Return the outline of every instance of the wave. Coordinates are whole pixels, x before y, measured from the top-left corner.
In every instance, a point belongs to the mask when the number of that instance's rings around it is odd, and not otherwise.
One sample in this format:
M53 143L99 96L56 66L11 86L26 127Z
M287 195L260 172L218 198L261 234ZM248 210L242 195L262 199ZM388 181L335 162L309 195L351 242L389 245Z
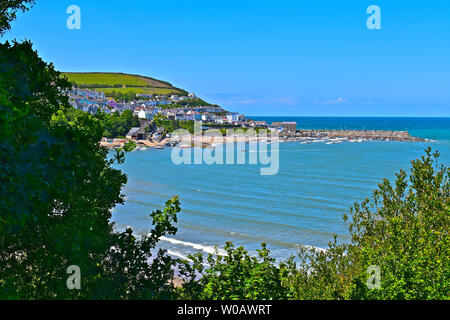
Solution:
M165 237L161 237L160 240L163 241L168 242L172 244L181 245L193 248L197 250L200 250L206 253L211 254L224 256L227 254L225 250L221 249L211 246L207 246L190 242L187 242L175 239Z
M190 260L186 255L181 254L181 253L169 250L167 250L167 252L169 255L177 257L187 261L192 262L191 258Z
M200 250L206 253L211 254L217 255L226 256L227 254L225 250L210 246L200 245L202 244L196 244L191 242L187 242L175 239L165 237L161 237L160 240L171 243L172 244L181 245L193 248L197 250ZM312 249L316 251L323 252L327 252L327 250L323 248L313 246L305 245L300 245L298 246L304 247L308 249ZM188 258L180 253L168 250L168 253L172 255L177 256L184 259L189 260Z
M307 249L312 249L316 251L322 252L326 252L329 250L322 248L313 246L305 245L300 245L298 246L303 247Z

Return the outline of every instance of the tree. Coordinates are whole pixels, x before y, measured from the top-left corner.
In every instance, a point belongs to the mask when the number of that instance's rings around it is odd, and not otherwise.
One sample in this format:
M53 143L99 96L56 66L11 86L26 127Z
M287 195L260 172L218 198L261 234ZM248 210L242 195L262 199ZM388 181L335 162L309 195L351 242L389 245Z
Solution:
M104 125L98 117L71 108L65 93L72 86L53 66L41 60L29 42L0 44L0 276L0 299L116 299L173 298L174 287L167 281L173 277L172 260L165 251L153 252L160 237L177 231L172 225L176 222L179 205L177 197L168 201L164 210L152 213L154 227L147 238L137 240L129 228L124 232L114 232L114 224L110 221L112 208L123 203L122 189L128 178L119 170L112 167L115 162L123 162L124 153L133 147L128 145L111 157L106 149L98 145L104 133ZM81 270L82 290L69 290L66 285L68 266L77 265ZM20 7L19 2L13 3Z
M357 275L353 282L350 293L350 298L385 299L448 299L450 291L450 265L448 257L450 256L450 240L448 232L450 224L450 187L449 183L450 169L439 162L439 152L431 153L431 148L427 148L425 156L412 162L410 177L403 170L398 173L396 181L392 184L385 178L374 193L372 199L355 205L353 209L353 219L349 226L352 237L352 247L356 248L354 252L354 260L359 262ZM369 290L366 284L368 276L365 270L372 265L377 266L381 271L381 290Z
M0 36L10 29L10 24L16 17L17 12L20 11L24 12L29 10L29 9L35 2L35 0L2 0L0 3Z
M274 258L270 257L270 252L263 243L262 249L258 251L258 257L251 257L243 247L235 248L231 242L227 242L225 247L226 255L222 256L218 255L209 255L207 262L208 267L204 267L203 255L199 254L190 257L191 261L180 261L180 273L185 279L182 292L182 296L187 299L237 300L235 299L250 300L266 300L275 299L279 300L288 298L288 288L282 285L284 268L284 264L280 267L276 265ZM197 281L195 274L202 274L201 278Z
M138 117L134 115L131 110L126 110L121 114L118 112L111 114L100 113L95 116L101 121L104 128L104 136L110 138L117 138L121 136L125 136L129 132L131 128L136 127L140 127L140 123Z

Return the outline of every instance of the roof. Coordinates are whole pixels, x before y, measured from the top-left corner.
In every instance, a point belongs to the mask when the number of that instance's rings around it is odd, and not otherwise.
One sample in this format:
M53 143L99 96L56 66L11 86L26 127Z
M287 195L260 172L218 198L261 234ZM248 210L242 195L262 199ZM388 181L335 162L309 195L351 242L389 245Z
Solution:
M139 131L140 127L136 127L132 128L128 133L127 136L132 136Z

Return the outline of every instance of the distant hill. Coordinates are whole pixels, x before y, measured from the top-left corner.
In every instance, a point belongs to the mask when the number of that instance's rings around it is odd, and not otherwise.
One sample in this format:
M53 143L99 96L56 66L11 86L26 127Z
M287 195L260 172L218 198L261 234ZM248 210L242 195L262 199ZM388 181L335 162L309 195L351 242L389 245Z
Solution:
M152 78L138 75L119 73L98 73L63 73L69 80L81 88L87 88L103 92L108 96L113 96L119 94L126 94L133 93L140 94L144 93L148 94L165 95L173 94L178 95L187 95L186 91L179 88L173 87L170 83Z

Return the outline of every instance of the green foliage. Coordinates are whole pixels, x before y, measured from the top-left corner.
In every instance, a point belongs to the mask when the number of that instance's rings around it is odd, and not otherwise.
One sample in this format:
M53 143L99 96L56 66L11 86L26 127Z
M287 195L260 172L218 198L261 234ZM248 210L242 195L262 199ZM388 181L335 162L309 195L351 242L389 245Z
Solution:
M103 135L108 138L117 138L120 136L124 136L134 127L140 127L140 123L138 117L134 115L131 110L125 110L121 115L117 112L110 115L108 114L100 114L96 116L101 120L105 130Z
M448 299L450 291L450 266L448 258L450 254L449 238L450 214L450 188L449 183L450 169L439 162L439 152L431 153L431 148L427 148L426 155L420 159L413 161L410 175L403 171L398 172L396 181L392 184L385 178L371 199L353 207L353 220L349 226L352 236L352 247L356 248L354 255L359 264L359 274L356 278L351 289L351 298L385 299ZM359 289L358 284L367 280L367 274L362 273L369 265L377 265L381 270L381 290L367 290L367 286Z
M146 239L137 240L130 229L120 233L114 232L113 225L110 221L112 208L124 202L121 190L127 180L127 176L111 166L115 162L123 162L124 154L133 149L134 145L127 145L112 159L108 161L108 151L99 145L105 129L103 117L88 114L70 107L67 96L62 93L72 85L56 71L51 64L44 63L33 50L30 42L18 43L0 45L0 180L0 299L159 299L174 298L174 288L168 281L173 278L172 261L165 251L153 252L161 236L177 232L173 226L179 209L179 200L175 198L167 202L165 210L153 212L154 228ZM72 265L80 266L82 276L82 290L69 290L66 285L67 268Z
M63 75L67 77L70 82L75 84L80 88L86 88L104 92L108 96L117 100L123 100L128 101L136 99L136 94L142 93L159 95L184 94L186 91L173 87L170 83L148 77L119 73L63 73Z
M103 88L100 90L105 93L108 97L115 99L117 101L131 101L136 100L137 96L137 93L133 91L127 90L126 92L122 92L114 90L110 91L103 90Z
M114 160L110 160L110 164L113 164L115 160L118 164L123 164L125 161L125 154L132 151L136 149L137 145L135 141L129 140L123 147L119 148L116 148L115 151Z
M19 10L23 12L28 11L30 7L34 5L35 1L33 0L2 0L0 3L0 36L10 29L10 23L16 18L16 14Z
M182 108L187 106L194 107L206 106L210 106L212 105L208 103L201 99L197 98L195 99L188 99L180 101L177 102L177 105Z
M103 295L101 298L116 299L176 299L176 290L171 283L174 273L172 266L176 263L173 259L167 255L165 250L159 249L155 257L151 254L162 236L176 234L177 228L172 225L177 222L177 214L180 210L179 198L175 197L167 201L163 211L159 210L155 211L151 215L154 227L149 235L137 240L133 234L132 230L128 228L125 232L114 235L114 244L107 253L107 258L102 261L101 267L104 277L101 284L98 288Z
M184 261L180 264L181 275L188 278L182 289L181 294L183 298L194 299L233 300L239 299L254 300L282 299L286 297L287 288L282 286L283 274L283 269L276 266L275 259L270 257L270 252L263 243L262 249L258 251L258 257L251 257L243 247L236 248L229 242L225 245L226 256L214 255L209 255L207 260L208 266L205 270L203 264L203 258L201 254L189 257L193 262ZM199 273L203 274L199 281L195 280L195 273Z
M106 87L120 85L120 86L141 87L149 86L158 87L172 87L170 83L158 80L152 78L135 75L120 73L71 73L67 72L62 74L71 81L81 85L93 85L93 84Z
M1 115L1 154L2 170L0 174L2 182L1 198L2 212L0 230L5 239L1 249L0 277L2 281L0 295L34 298L70 297L72 293L64 289L65 268L72 264L78 265L88 274L94 271L93 260L97 260L108 245L110 208L123 201L119 191L127 179L120 172L105 165L106 151L97 146L103 130L99 122L84 114L76 118L67 118L66 113L69 108L67 98L61 94L61 89L69 88L69 83L60 77L51 65L45 64L32 49L31 42L0 45L0 63L3 70L0 83Z
M154 117L153 121L158 127L162 128L167 132L172 132L178 129L185 129L189 131L192 135L194 132L194 121L188 121L170 120L166 118L162 115L159 114Z

